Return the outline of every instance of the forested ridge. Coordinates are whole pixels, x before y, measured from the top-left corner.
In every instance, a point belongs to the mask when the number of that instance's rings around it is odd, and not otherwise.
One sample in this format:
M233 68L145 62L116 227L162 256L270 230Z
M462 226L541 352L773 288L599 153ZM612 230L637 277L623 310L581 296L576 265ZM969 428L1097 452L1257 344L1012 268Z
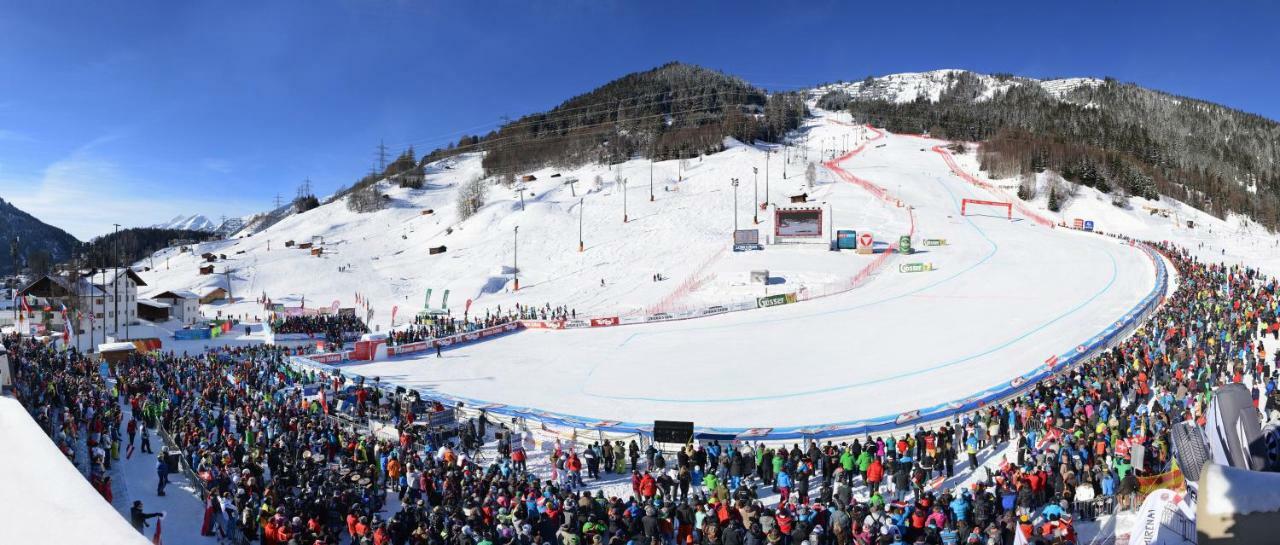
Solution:
M1016 84L991 93L993 82L1008 83L1005 76L982 76L968 72L952 72L937 102L922 96L913 101L900 102L832 89L818 100L822 108L847 110L858 119L896 132L924 133L944 138L982 143L981 167L999 178L1051 169L1068 180L1102 190L1150 198L1162 193L1221 217L1231 212L1245 213L1274 231L1280 224L1280 124L1267 118L1199 100L1172 95L1107 78L1095 85L1080 85L1055 96L1033 80L1014 78Z
M651 70L630 74L566 101L547 112L527 115L508 123L484 136L465 136L454 146L428 154L427 161L463 151L483 151L485 172L491 175L522 172L550 165L571 166L594 162L615 163L637 156L669 159L721 151L726 135L748 143L754 140L777 141L788 131L797 128L807 114L803 96L797 93L769 94L737 78L709 69L681 63L670 63Z

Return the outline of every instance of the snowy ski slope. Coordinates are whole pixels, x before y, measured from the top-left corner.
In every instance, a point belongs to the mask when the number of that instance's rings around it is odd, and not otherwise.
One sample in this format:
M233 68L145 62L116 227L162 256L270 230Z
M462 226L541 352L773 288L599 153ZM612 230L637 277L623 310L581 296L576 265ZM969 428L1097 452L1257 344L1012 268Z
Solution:
M1143 252L1109 238L1061 229L1053 230L1018 217L1007 221L1002 208L987 215L959 216L961 198L993 199L997 197L954 176L931 147L939 142L889 134L843 164L844 169L878 184L915 208L917 237L947 239L947 246L924 248L918 255L898 256L869 283L850 292L805 303L686 321L588 330L523 333L456 351L441 359L395 360L344 366L350 372L461 397L537 408L585 418L639 422L655 419L691 420L706 427L765 427L844 423L906 411L973 394L1033 369L1050 356L1084 341L1129 311L1154 287L1154 266ZM880 230L875 214L837 219L837 226ZM931 262L933 272L899 273L897 265L907 262ZM855 265L858 257L835 254Z

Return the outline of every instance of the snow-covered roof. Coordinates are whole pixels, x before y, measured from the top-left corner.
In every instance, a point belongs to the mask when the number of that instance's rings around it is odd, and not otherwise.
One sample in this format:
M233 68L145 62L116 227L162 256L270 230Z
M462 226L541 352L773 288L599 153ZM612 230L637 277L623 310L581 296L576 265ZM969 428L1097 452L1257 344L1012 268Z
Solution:
M99 352L110 352L131 351L136 349L133 343L127 342L114 342L110 343L99 344L97 348Z
M137 303L155 308L162 308L166 309L171 308L170 304L157 301L149 299L138 299Z
M10 520L0 526L0 543L89 543L111 545L145 545L151 542L134 530L126 520L90 486L87 480L59 451L18 402L12 398L0 397L0 435L6 439L0 453L0 507Z
M148 296L153 299L199 299L200 296L189 290L168 290Z
M201 297L209 295L219 290L225 291L225 288L218 286L201 286L203 287L198 287L193 290L196 293Z

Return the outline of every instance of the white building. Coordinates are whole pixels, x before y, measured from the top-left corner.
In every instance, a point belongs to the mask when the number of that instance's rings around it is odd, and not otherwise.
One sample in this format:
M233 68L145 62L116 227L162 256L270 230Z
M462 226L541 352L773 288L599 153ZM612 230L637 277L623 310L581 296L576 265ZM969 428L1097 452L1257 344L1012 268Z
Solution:
M72 339L72 343L86 349L111 337L119 340L130 338L130 327L138 324L137 307L138 287L147 285L135 272L127 268L83 270L73 282L72 277L65 273L41 277L19 291L19 295L27 297L30 312L14 311L25 331L31 331L31 327L53 334L59 334L65 330L61 309L66 306L68 318L75 326L71 333L80 339Z
M175 291L166 291L151 295L150 298L170 305L170 318L180 320L183 325L192 325L202 320L199 308L200 304L200 296L190 291L179 290Z

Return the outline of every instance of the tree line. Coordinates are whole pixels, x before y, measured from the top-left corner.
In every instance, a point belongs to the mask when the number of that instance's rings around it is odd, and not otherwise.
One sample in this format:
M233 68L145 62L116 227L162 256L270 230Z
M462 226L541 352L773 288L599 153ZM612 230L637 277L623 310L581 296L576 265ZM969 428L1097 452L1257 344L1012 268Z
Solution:
M946 89L935 102L923 98L905 103L856 97L841 91L832 91L819 98L820 107L847 110L857 119L895 132L926 133L945 139L982 142L982 167L1001 177L1052 169L1071 181L1102 190L1152 198L1161 193L1183 201L1220 217L1233 212L1246 214L1274 231L1280 226L1280 124L1266 118L1203 101L1158 92L1108 78L1098 85L1080 85L1056 98L1039 85L1013 85L1002 91L990 92L982 78L966 71L949 75Z

